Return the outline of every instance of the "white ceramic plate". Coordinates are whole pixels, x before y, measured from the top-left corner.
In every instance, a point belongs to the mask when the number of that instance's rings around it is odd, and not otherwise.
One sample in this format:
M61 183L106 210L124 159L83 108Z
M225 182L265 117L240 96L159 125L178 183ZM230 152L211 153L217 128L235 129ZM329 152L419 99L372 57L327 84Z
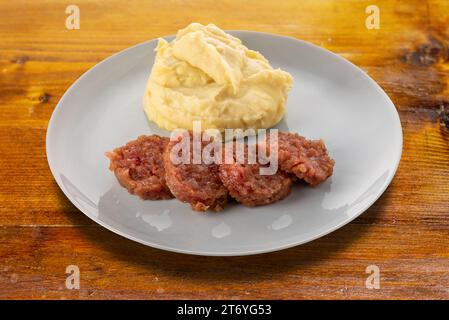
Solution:
M143 201L131 195L119 185L112 173L108 171L108 161L103 153L143 134L168 134L147 121L142 110L142 94L154 60L155 40L140 44L116 54L93 67L72 85L59 102L51 118L47 133L47 155L50 168L59 186L74 205L94 221L116 233L143 244L166 250L190 254L227 256L255 254L283 249L310 241L338 229L358 216L375 202L388 186L396 171L402 153L402 133L400 121L394 105L381 88L364 72L346 60L328 51L306 42L274 35L244 31L230 32L240 38L247 47L261 52L273 65L292 73L295 83L289 94L286 118L279 126L282 130L297 132L309 138L323 138L336 164L333 176L315 189L297 185L287 199L268 206L249 208L239 205L231 205L222 212L202 214L190 210L189 206L176 200L156 201Z

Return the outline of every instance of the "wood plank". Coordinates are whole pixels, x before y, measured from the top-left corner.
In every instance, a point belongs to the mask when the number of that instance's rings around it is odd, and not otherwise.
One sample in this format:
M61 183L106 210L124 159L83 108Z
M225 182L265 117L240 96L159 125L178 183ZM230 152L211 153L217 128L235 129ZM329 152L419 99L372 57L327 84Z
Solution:
M425 298L447 298L449 281L447 274L449 263L447 248L447 229L429 229L421 227L406 227L350 224L338 231L321 239L305 245L275 253L245 257L205 257L184 255L181 260L179 255L149 248L122 238L100 227L9 227L0 229L0 254L3 264L0 274L0 298L21 298L25 292L35 298L236 298L242 299L261 298L285 299L290 298ZM65 267L72 264L77 265L81 273L81 289L72 291L65 288ZM366 273L365 268L372 264L379 266L381 274L381 290L369 290L365 288Z
M135 2L116 0L104 2L76 1L81 11L81 29L69 31L64 27L66 3L53 0L38 1L20 0L0 3L0 171L0 298L79 298L83 299L108 298L164 299L169 298L268 298L273 299L310 298L388 298L449 298L449 128L442 124L444 106L449 113L449 2L444 0L376 1L381 11L380 30L365 29L365 8L371 1L258 0L240 1L168 1L162 0ZM222 258L183 256L145 247L122 238L102 228L83 215L66 199L52 178L45 156L45 135L48 121L60 97L79 76L97 63L114 53L135 44L164 35L172 34L192 21L204 23L212 22L225 29L253 30L290 36L317 44L343 56L362 68L384 88L399 110L404 134L403 156L396 176L384 195L364 214L344 228L312 243L279 252L250 257ZM65 266L76 263L81 269L81 290L70 291L65 288ZM381 272L381 290L365 289L365 267L371 264L379 265Z

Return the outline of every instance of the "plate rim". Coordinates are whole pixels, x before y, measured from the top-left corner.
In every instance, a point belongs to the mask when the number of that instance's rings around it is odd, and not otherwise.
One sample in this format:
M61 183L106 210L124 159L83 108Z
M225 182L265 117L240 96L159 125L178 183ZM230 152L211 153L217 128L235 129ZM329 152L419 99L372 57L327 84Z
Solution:
M279 246L275 246L264 249L257 249L238 252L226 251L197 251L167 246L148 241L143 240L115 228L102 221L73 201L56 172L56 168L51 156L51 139L55 121L69 92L75 88L77 84L90 74L96 68L107 61L115 57L125 54L127 51L135 49L141 46L146 46L160 38L170 39L176 35L167 35L145 41L131 46L121 50L105 58L91 67L79 76L65 91L53 110L46 129L46 156L49 168L57 184L69 201L86 216L104 228L112 232L125 238L149 247L166 251L185 254L203 256L244 256L261 254L279 251L304 244L325 236L341 228L357 218L369 208L383 195L393 179L398 169L403 150L403 130L398 110L392 100L380 85L364 71L359 67L341 56L327 49L307 41L288 36L249 30L224 30L227 32L238 37L239 34L255 34L263 36L281 38L288 41L299 42L306 46L311 47L315 50L319 50L343 63L348 65L354 69L369 81L378 92L386 98L393 110L393 115L398 125L399 142L399 146L395 160L390 173L376 197L369 201L360 209L358 214L351 216L327 230L309 238L299 241L294 241L290 243Z

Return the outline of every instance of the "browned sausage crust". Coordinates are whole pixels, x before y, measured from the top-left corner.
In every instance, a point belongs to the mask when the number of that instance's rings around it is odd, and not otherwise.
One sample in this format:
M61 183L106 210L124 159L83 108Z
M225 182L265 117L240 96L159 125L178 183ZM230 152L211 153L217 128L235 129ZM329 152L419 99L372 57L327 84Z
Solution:
M138 196L143 199L148 200L168 199L173 197L165 182L165 173L162 154L170 139L154 135L151 136L140 136L135 140L129 142L124 146L117 148L110 152L106 152L106 156L110 159L110 164L109 168L115 175L120 184L127 189L130 193Z

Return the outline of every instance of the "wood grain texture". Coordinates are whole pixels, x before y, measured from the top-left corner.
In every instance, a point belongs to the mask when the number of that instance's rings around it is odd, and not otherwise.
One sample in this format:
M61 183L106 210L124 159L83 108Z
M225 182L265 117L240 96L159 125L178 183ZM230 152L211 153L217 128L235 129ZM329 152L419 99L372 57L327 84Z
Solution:
M444 0L382 1L259 1L76 1L81 11L81 29L69 31L65 27L65 2L54 1L0 1L0 298L15 299L29 298L66 299L126 298L149 299L184 298L361 299L449 298L449 128L444 127L445 111L449 111L449 2ZM400 114L404 135L403 156L395 179L382 197L363 215L338 231L311 243L279 252L250 257L218 258L179 255L145 247L122 238L98 226L71 205L58 188L49 171L45 154L45 135L48 121L57 102L68 87L85 71L113 53L143 41L171 33L193 21L204 23L212 22L225 29L243 29L275 33L303 39L324 47L348 59L362 68L382 86L392 99ZM81 272L81 290L65 289L65 267L71 264L79 265ZM371 264L379 265L381 273L381 290L365 289L365 268ZM381 15L380 30L365 29L365 6L378 4Z

